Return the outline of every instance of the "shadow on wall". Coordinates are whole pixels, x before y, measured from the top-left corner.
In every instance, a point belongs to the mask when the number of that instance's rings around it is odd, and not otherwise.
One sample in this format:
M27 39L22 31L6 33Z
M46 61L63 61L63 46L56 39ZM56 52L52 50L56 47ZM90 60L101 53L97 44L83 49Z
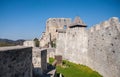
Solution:
M33 77L54 77L52 72L51 71L55 69L55 67L48 63L47 64L47 71L43 74L41 74L41 68L34 68L34 65L33 68ZM59 77L58 75L57 77ZM63 75L62 77L64 77ZM49 74L49 72L50 72L50 73ZM56 76L55 75L55 77L56 77Z
M33 68L33 77L41 77L43 75L40 74L41 70L41 68Z

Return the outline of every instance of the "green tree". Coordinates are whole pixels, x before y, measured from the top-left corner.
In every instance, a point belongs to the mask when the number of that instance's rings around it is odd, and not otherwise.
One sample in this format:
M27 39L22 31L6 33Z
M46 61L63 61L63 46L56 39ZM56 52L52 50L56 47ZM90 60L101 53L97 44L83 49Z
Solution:
M36 37L34 40L36 48L37 47L39 47L39 41Z

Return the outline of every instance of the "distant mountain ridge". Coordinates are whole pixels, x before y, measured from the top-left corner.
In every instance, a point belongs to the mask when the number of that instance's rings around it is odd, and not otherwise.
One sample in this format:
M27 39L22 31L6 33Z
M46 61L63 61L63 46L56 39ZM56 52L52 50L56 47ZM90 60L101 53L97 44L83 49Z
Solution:
M19 45L23 45L23 43L25 40L24 39L14 40L16 41L8 39L4 39L0 38L0 47L5 46L12 46Z

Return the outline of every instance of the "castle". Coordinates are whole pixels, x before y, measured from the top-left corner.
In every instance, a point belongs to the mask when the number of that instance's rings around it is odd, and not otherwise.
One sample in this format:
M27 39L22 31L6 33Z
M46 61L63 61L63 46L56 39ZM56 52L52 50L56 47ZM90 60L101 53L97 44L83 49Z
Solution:
M61 22L57 20L61 19L53 18L48 19L46 27L46 32L45 32L43 37L40 39L40 43L43 47L47 43L49 48L50 47L49 45L52 40L56 39L56 50L55 55L62 55L63 58L70 61L75 63L80 64L86 65L99 72L104 77L119 77L120 75L120 23L118 18L117 17L113 17L106 21L101 23L94 26L89 29L86 29L87 25L78 17L77 16L72 24L71 19L68 18L67 24L63 23L63 20L62 22L62 26L59 22ZM65 29L63 26L64 25L68 26ZM49 40L46 41L45 38ZM60 24L58 26L58 22ZM61 25L61 28L60 26Z
M1 53L0 52L0 57L7 56L9 57L4 57L4 59L0 60L1 65L0 69L3 70L0 74L3 77L6 75L6 77L15 77L19 75L19 76L32 77L32 71L34 71L35 75L40 75L40 76L46 72L47 68L47 61L49 57L53 57L59 55L61 55L63 59L79 64L82 64L88 66L94 70L98 72L104 77L119 77L120 75L120 23L118 18L117 17L113 17L108 20L94 26L93 26L89 29L85 28L88 26L79 18L81 17L76 17L73 23L70 18L51 18L47 20L46 25L46 31L44 32L43 33L40 39L40 47L42 48L46 47L49 49L42 50L39 48L35 48L34 46L34 42L32 41L28 41L23 45L28 47L16 47L10 48L12 47L6 48L2 48L0 49ZM16 71L19 69L24 69L21 71ZM54 72L52 77L54 77L55 73L55 70ZM14 72L10 72L11 68ZM9 64L9 60L10 58L11 62ZM28 63L29 65L30 66L26 67ZM55 44L57 46L51 46ZM31 47L31 46L33 46L33 51ZM13 62L14 64L14 65L12 64ZM54 47L56 48L51 48ZM21 51L23 52L18 52ZM7 68L7 73L6 71ZM27 72L26 70L27 68Z

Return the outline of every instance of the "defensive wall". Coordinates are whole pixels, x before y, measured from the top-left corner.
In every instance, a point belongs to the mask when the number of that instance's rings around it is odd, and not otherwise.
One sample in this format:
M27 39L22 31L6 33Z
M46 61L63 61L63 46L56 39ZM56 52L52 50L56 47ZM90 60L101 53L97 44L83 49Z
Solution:
M0 77L39 77L37 76L42 77L54 77L56 74L55 75L56 71L55 69L52 70L48 68L48 64L47 61L49 57L53 57L54 52L55 54L55 49L51 48L52 49L41 49L34 47L35 48L30 47L20 46L12 46L8 47L0 47ZM49 51L51 53L46 53Z
M120 23L118 18L114 17L110 19L109 20L96 25L97 26L92 27L88 32L88 53L87 51L88 57L87 55L88 59L88 63L87 65L96 70L100 73L105 77L119 77L120 75L120 48Z
M56 31L58 32L57 41L56 51L56 55L62 55L64 59L66 59L72 62L79 64L83 64L88 66L95 70L105 77L119 77L120 75L120 40L120 23L118 18L117 17L113 17L106 21L101 23L94 26L89 29L87 29L84 27L74 27L67 30L66 31L60 30Z

